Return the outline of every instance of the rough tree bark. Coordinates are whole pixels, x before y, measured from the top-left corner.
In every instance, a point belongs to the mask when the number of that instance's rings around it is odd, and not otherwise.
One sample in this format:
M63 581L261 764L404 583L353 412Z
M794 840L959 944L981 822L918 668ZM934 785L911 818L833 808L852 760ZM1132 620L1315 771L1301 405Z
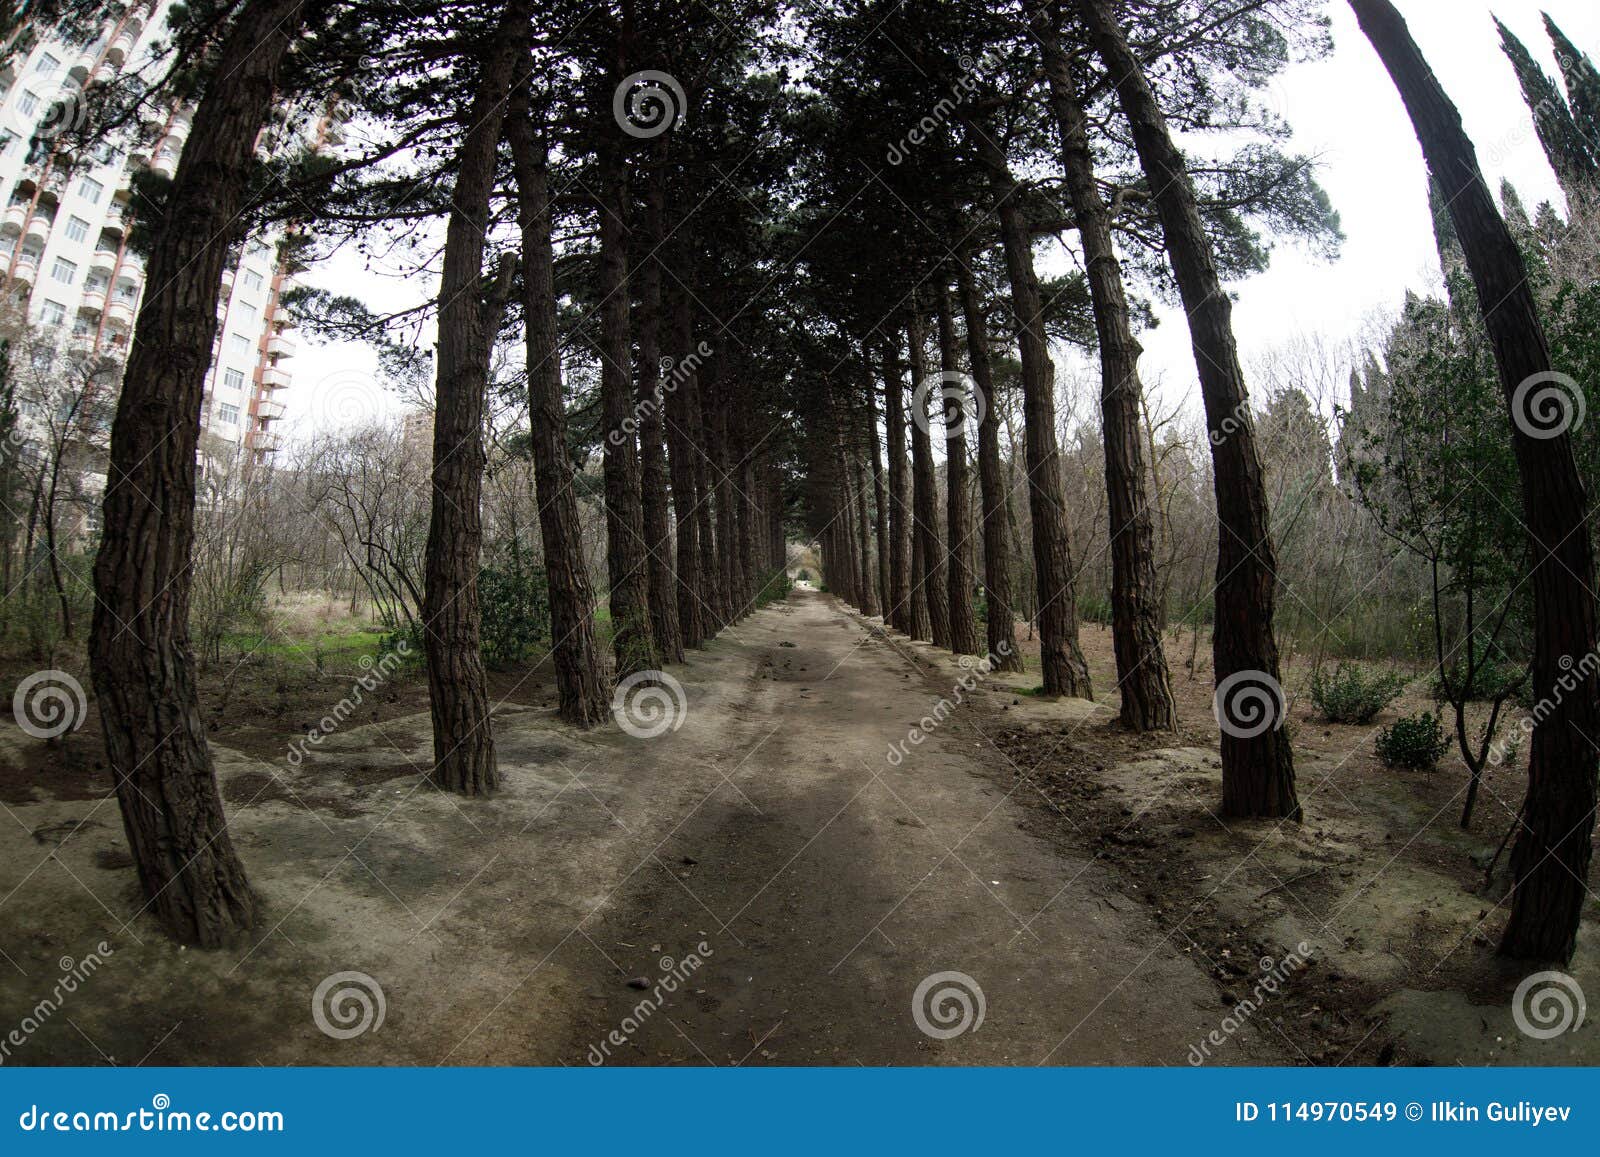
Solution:
M1384 0L1350 0L1362 28L1380 56L1403 99L1434 178L1439 182L1481 303L1512 419L1512 438L1522 484L1523 516L1533 568L1534 625L1533 692L1541 707L1550 707L1533 732L1529 761L1529 784L1510 864L1513 881L1510 917L1499 948L1504 956L1561 962L1571 958L1586 896L1596 804L1597 742L1600 738L1600 703L1587 659L1596 649L1595 567L1586 520L1588 501L1566 429L1552 432L1529 420L1537 408L1532 391L1566 384L1552 376L1551 356L1519 248L1496 208L1454 104L1443 91L1394 6ZM1563 693L1556 681L1580 672L1578 693Z
M882 353L882 377L884 390L888 495L887 499L890 540L890 590L885 613L889 625L909 636L913 635L912 558L911 510L906 456L904 404L904 390L896 347L893 338L884 337Z
M872 518L866 482L867 475L863 455L870 451L875 453L875 445L868 440L868 427L866 419L866 406L860 398L851 396L845 415L852 431L850 454L852 481L858 504L858 554L861 571L859 579L860 609L865 616L877 616L880 611L877 594L876 573L872 552ZM863 384L865 392L870 397L871 384L869 376Z
M661 367L661 336L664 329L660 247L663 233L664 203L664 151L658 142L651 155L651 168L645 182L643 223L637 238L639 260L634 266L639 308L637 389L643 531L645 540L648 602L652 633L663 662L683 662L683 640L677 605L677 586L669 511Z
M631 430L633 411L631 332L627 261L627 174L617 140L603 140L600 149L599 201L601 366L600 383L605 436L603 468L606 515L609 596L617 677L660 668L660 658L650 620L647 553L643 517L642 474L637 444Z
M522 241L522 264L530 436L550 607L552 651L561 718L582 728L597 724L608 715L608 696L603 660L596 641L593 620L595 600L584 556L579 508L569 459L558 333L548 176L543 143L535 135L525 88L519 84L513 93L506 129L513 155Z
M921 314L914 306L907 325L910 353L912 403L911 426L914 535L920 565L914 564L914 599L918 589L922 592L928 623L928 636L935 646L950 650L952 642L946 572L946 551L940 527L936 470L933 458L928 411L928 391L922 389L929 375L926 357L926 337Z
M692 305L686 292L673 292L671 343L673 361L671 388L667 393L665 415L673 509L676 517L677 603L680 629L685 647L703 648L707 634L701 602L702 578L697 507L701 500L695 469L695 449L689 432L695 424L692 400L698 355L693 343Z
M212 948L233 942L253 926L259 907L231 841L201 715L188 625L192 584L196 463L203 384L211 360L223 264L237 235L255 141L269 113L285 55L302 28L306 7L300 0L258 0L245 6L220 49L214 76L198 104L190 137L153 240L148 266L150 291L140 311L111 434L102 537L94 568L95 602L88 652L110 769L145 903L170 935L182 943Z
M1030 23L1040 47L1053 111L1059 131L1067 186L1082 245L1101 360L1103 429L1112 567L1112 621L1122 725L1133 731L1175 730L1178 719L1164 649L1140 418L1141 383L1137 363L1142 350L1133 332L1125 289L1113 240L1111 216L1096 183L1088 126L1068 60L1054 28L1042 11L1036 11Z
M986 320L970 264L970 255L963 255L956 270L965 326L971 372L982 407L979 429L980 518L982 523L987 651L994 668L1014 672L1023 670L1021 655L1015 641L1014 615L1011 605L1011 570L1007 526L1008 489L1004 481L999 447L1000 407L995 396Z
M1062 471L1056 437L1054 373L1044 329L1040 291L1033 260L1031 235L1021 213L1021 188L1007 166L1003 152L978 130L974 137L994 194L1008 272L1022 366L1025 453L1030 508L1033 524L1033 553L1044 694L1093 698L1087 663L1079 646L1075 583L1066 519Z
M1217 711L1222 724L1223 815L1241 817L1300 817L1289 736L1282 727L1284 713L1273 621L1276 564L1267 504L1244 380L1231 323L1231 301L1220 284L1211 243L1204 229L1185 160L1174 143L1150 85L1114 17L1109 0L1077 0L1094 45L1112 77L1157 206L1173 271L1186 309L1212 445L1219 537L1213 652L1218 691ZM1229 692L1246 684L1265 685L1275 701L1265 728L1253 716L1245 726L1229 726L1236 700Z
M966 429L970 405L959 369L959 349L948 288L941 280L935 295L941 369L945 375L946 401L933 403L943 407L941 427L946 435L946 525L948 545L947 593L951 649L955 654L976 655L980 653L973 599L975 579L972 515Z
M480 650L480 613L477 584L482 542L481 495L484 464L483 415L493 337L506 290L503 275L491 301L484 290L483 261L500 135L513 72L528 35L528 4L521 2L508 6L484 59L463 137L447 227L439 297L431 513L426 551L423 618L434 742L433 783L469 797L490 793L499 785L486 676Z
M876 576L878 605L886 624L890 613L892 583L890 567L889 528L885 483L879 445L876 394L869 361L863 359L863 388L865 395L865 437L873 488L877 572Z

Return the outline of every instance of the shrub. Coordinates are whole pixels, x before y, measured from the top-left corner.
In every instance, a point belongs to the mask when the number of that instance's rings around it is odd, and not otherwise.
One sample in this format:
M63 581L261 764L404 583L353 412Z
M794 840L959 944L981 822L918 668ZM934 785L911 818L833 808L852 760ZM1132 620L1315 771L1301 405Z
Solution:
M1370 669L1358 664L1340 661L1330 676L1323 667L1312 674L1310 695L1314 705L1324 718L1331 722L1360 724L1367 723L1399 695L1408 679L1399 672Z
M1377 754L1386 766L1398 768L1432 769L1451 744L1437 715L1430 711L1398 719L1392 726L1381 730L1376 743Z
M481 610L481 647L485 662L494 667L510 666L526 660L539 642L549 635L549 605L546 575L542 569L484 566L479 573L479 594Z

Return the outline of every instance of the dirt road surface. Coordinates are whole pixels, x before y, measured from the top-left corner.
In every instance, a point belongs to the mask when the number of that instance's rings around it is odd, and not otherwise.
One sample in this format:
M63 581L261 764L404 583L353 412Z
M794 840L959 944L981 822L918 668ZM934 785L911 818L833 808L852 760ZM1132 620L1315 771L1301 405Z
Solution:
M0 1006L15 1021L53 991L64 968L96 954L98 968L43 1017L6 1063L229 1064L1188 1064L1191 1047L1218 1028L1229 1009L1183 942L1165 935L1092 857L1022 831L1027 778L986 775L1006 757L984 739L998 708L984 678L845 611L827 595L801 590L727 631L628 716L631 724L579 735L542 710L505 704L495 717L506 790L489 801L462 801L425 787L427 716L339 732L297 766L217 751L237 841L269 913L255 943L208 954L174 948L139 909L113 802L45 799L12 808L0 851L0 920L7 928ZM1282 1062L1275 1028L1247 1023L1215 1058L1222 1063Z

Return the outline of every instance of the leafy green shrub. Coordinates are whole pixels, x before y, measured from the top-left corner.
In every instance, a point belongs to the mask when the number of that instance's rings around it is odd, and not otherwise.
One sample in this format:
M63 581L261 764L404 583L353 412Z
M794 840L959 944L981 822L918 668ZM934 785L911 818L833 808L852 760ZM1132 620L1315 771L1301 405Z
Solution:
M546 574L542 569L484 566L479 573L479 594L482 618L480 642L485 661L492 666L503 667L517 664L528 658L538 643L549 635L550 614Z
M1376 743L1377 754L1385 765L1393 768L1432 769L1451 744L1436 713L1425 712L1397 720L1392 726L1381 730Z
M1325 668L1320 668L1312 674L1310 693L1314 706L1329 722L1366 724L1399 695L1408 680L1399 672L1370 669L1359 664L1340 661L1330 675Z

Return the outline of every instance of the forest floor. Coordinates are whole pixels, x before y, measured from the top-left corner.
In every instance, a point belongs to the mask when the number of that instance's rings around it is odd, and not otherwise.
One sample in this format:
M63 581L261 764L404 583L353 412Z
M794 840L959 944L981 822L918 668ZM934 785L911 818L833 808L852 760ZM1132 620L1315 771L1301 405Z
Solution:
M0 1034L35 1018L3 1063L470 1064L1589 1063L1600 1059L1600 1035L1591 1024L1547 1042L1517 1032L1508 1001L1527 969L1497 961L1490 949L1504 908L1475 889L1520 795L1513 771L1495 772L1472 833L1455 827L1464 781L1450 772L1393 774L1372 758L1372 728L1312 724L1305 706L1292 712L1305 824L1219 822L1211 812L1220 788L1207 673L1174 660L1184 732L1151 739L1121 732L1108 706L1029 695L1038 675L985 673L846 610L828 595L797 589L670 670L683 686L681 725L649 739L610 726L581 734L557 722L544 670L496 673L496 735L505 788L491 800L465 801L425 786L430 743L424 680L412 673L389 680L320 745L291 761L289 748L365 670L350 655L255 665L207 684L207 710L235 842L265 903L265 921L250 942L214 953L177 949L141 911L92 712L85 728L56 745L0 730ZM337 973L363 974L331 983L382 992L382 1021L345 1040L313 993ZM1083 637L1098 691L1114 702L1109 634L1090 626ZM1600 992L1593 928L1586 925L1572 973L1588 992ZM93 952L100 966L39 1017L39 1002ZM916 993L931 987L964 991L973 1014Z

